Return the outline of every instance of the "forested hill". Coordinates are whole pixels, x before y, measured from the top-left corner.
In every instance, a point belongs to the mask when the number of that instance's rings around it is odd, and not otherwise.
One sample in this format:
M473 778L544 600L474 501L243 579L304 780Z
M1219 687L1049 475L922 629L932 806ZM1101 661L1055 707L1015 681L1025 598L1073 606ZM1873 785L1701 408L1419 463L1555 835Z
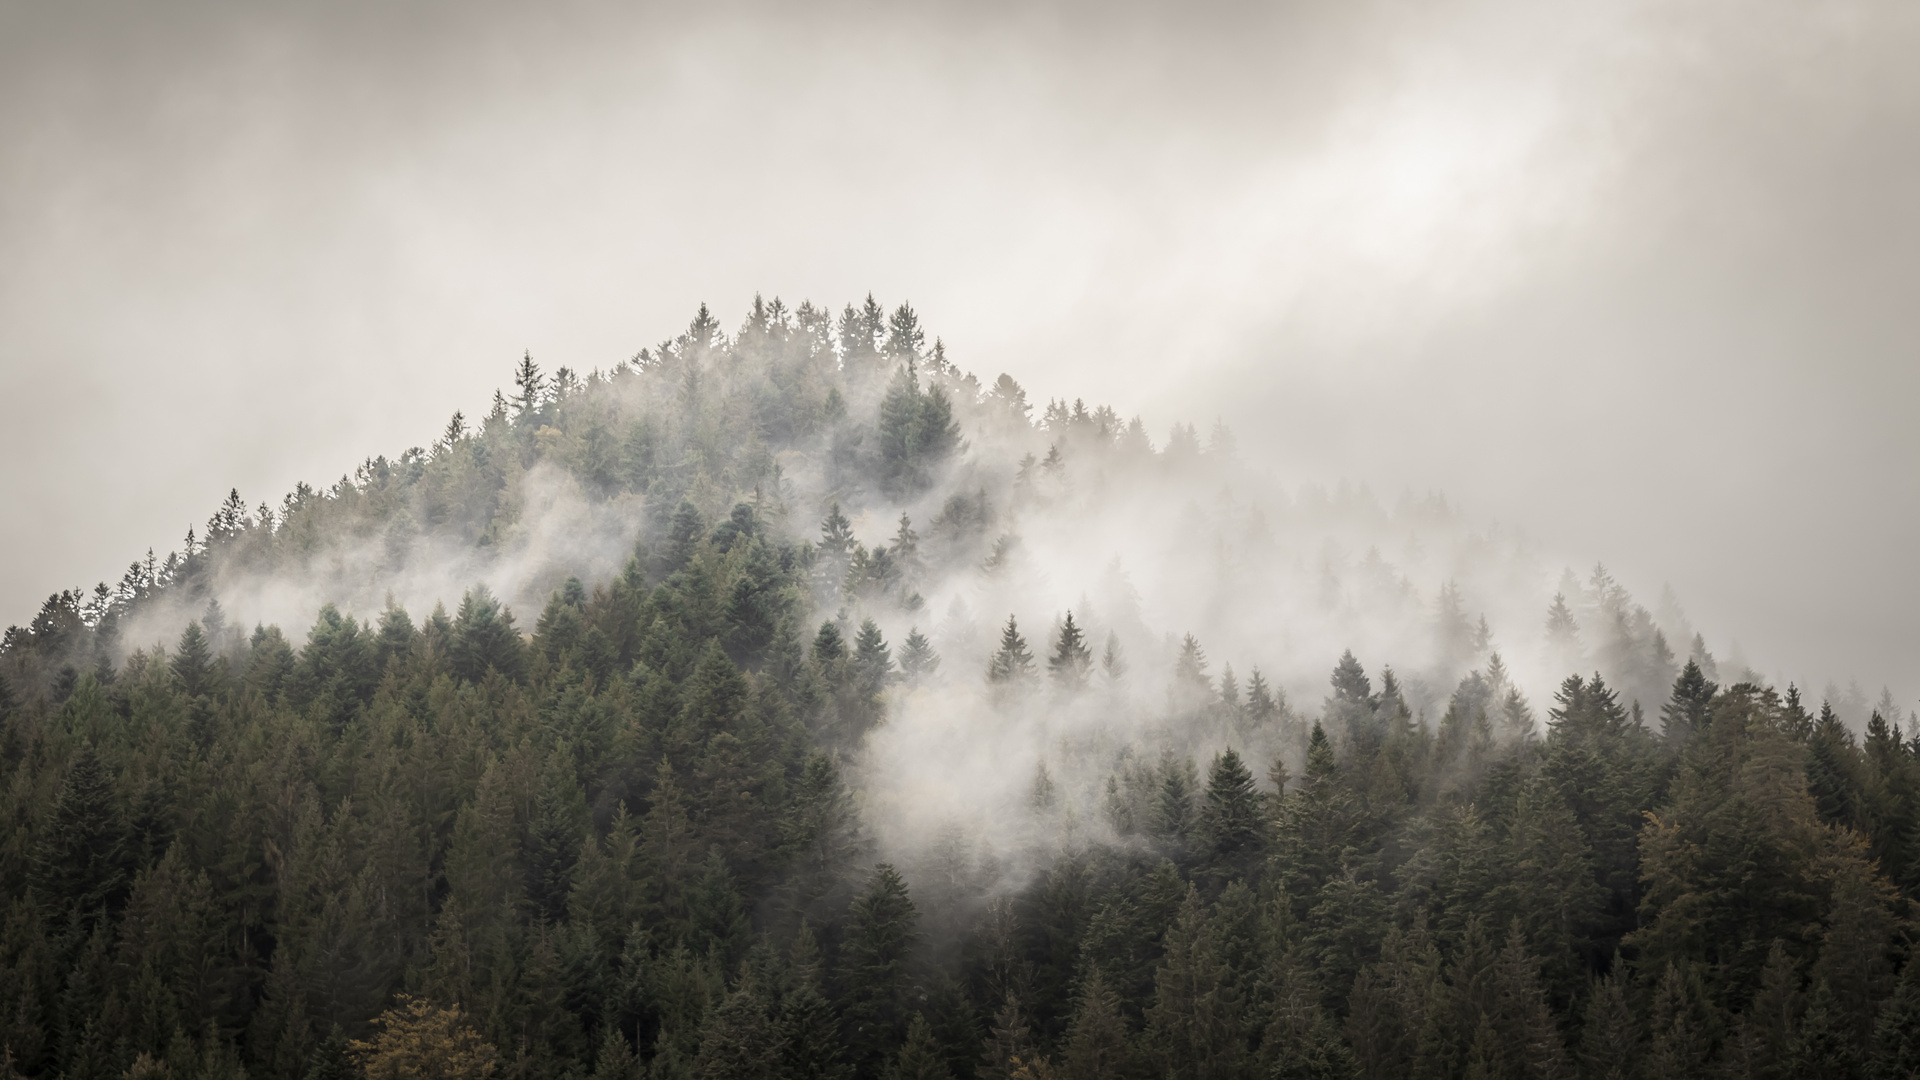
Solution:
M1920 867L1920 727L1883 704L1858 734L1833 711L1713 657L1669 594L1650 612L1600 568L1579 580L1429 498L1384 509L1363 490L1286 489L1236 452L1231 432L1178 425L1158 448L1141 423L1075 400L1034 407L1009 375L986 384L957 368L904 304L889 314L871 299L840 312L759 302L732 336L703 307L686 332L605 373L543 372L530 356L484 418L455 415L438 441L252 510L235 494L173 555L136 561L117 585L59 594L0 644L0 1067L20 1076L189 1080L200 1077L953 1077L1906 1077L1920 1075L1920 966L1909 962Z

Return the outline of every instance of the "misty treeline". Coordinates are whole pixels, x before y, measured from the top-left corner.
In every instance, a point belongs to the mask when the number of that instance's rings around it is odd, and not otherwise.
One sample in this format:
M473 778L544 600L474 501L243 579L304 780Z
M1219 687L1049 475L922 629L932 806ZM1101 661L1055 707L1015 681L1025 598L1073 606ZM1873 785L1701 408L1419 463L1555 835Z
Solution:
M1216 662L1195 634L1153 634L1125 587L1048 611L1018 601L1045 585L1044 524L1144 489L1215 487L1232 474L1232 435L1177 427L1163 448L1109 410L1055 402L1037 420L1012 378L983 386L927 344L912 309L869 302L840 313L762 303L732 337L703 308L687 332L606 374L543 373L529 357L480 422L457 416L437 443L251 512L234 495L180 554L136 563L118 586L58 595L0 646L0 1067L31 1077L1245 1077L1912 1076L1920 1069L1920 966L1909 962L1920 861L1920 732L1876 711L1860 737L1836 715L1739 671L1726 684L1699 639L1681 663L1660 624L1600 570L1533 611L1511 648L1560 667L1538 707L1455 585L1422 604L1369 608L1404 615L1409 674L1344 655L1313 687ZM624 565L596 579L530 561L522 582L554 575L529 626L484 585L461 590L454 610L389 603L369 621L323 605L302 639L235 619L266 583L343 574L396 579L457 546L519 560L556 476L587 505L633 510ZM1373 551L1342 577L1324 560L1298 570L1331 611L1357 590L1409 591ZM1175 588L1259 570L1207 551L1208 535L1175 523ZM1261 520L1232 508L1216 513L1256 552ZM966 787L1017 791L966 818ZM1015 614L976 627L964 596ZM175 619L164 646L133 637Z

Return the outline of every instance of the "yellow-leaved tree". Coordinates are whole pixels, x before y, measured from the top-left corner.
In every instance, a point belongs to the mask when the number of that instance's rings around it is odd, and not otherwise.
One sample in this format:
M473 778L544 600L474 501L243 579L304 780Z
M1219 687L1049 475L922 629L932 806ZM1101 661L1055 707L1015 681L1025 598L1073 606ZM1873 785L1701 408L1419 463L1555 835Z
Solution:
M402 994L394 1005L374 1021L381 1031L370 1041L354 1041L348 1046L369 1080L488 1080L496 1069L498 1053L466 1020L458 1005L446 1008Z

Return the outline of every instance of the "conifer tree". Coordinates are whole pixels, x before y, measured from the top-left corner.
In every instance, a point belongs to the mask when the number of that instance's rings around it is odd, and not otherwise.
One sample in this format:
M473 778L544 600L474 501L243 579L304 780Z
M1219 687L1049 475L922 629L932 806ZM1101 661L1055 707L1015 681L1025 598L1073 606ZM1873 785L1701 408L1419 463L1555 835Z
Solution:
M779 1032L768 1013L768 1003L750 972L743 972L740 982L707 1017L701 1034L699 1051L691 1070L694 1080L752 1080L775 1075L783 1050L778 1040Z
M516 369L514 381L517 391L512 401L513 415L516 422L538 411L545 401L546 379L527 351L521 363Z
M1698 664L1690 658L1674 685L1670 699L1662 708L1662 735L1670 747L1676 749L1704 725L1709 718L1713 696L1719 690L1712 682L1708 681Z
M1018 629L1015 617L1011 615L1001 634L1000 646L990 659L988 670L988 683L1010 686L1018 686L1031 682L1037 674L1033 657Z
M1117 994L1109 987L1097 964L1090 964L1080 986L1075 1011L1069 1024L1062 1073L1066 1080L1100 1080L1127 1075L1132 1072L1132 1055L1130 1041Z
M1842 1080L1860 1075L1861 1046L1850 1030L1854 1025L1834 997L1824 979L1817 979L1809 996L1805 1013L1789 1041L1787 1065L1790 1075L1815 1080Z
M177 649L169 662L169 667L183 694L190 699L203 696L214 690L215 674L215 663L210 646L199 622L190 622L180 637Z
M933 648L929 639L914 626L903 643L900 658L900 672L909 683L916 683L934 676L938 670L940 658Z
M1655 989L1650 1019L1651 1039L1645 1067L1654 1076L1702 1076L1711 1047L1708 1006L1693 979L1673 964L1668 964Z
M1236 752L1230 748L1215 756L1197 823L1216 867L1242 873L1247 870L1247 860L1259 853L1263 840L1260 800L1255 789L1252 775Z
M1057 637L1053 653L1048 662L1049 675L1056 687L1067 692L1075 692L1085 687L1091 670L1092 659L1084 641L1084 634L1075 623L1071 611L1066 614Z
M1582 653L1578 626L1568 605L1564 593L1556 593L1548 612L1545 629L1548 646L1554 660L1567 670L1578 667L1582 659Z
M876 622L870 618L863 620L855 639L854 662L860 674L863 689L869 694L877 694L893 681L895 676L893 659Z
M1020 1076L1024 1065L1033 1061L1037 1056L1031 1029L1018 997L1010 988L989 1025L989 1032L983 1043L979 1064L975 1072L976 1080L1014 1080Z
M1638 1021L1627 1000L1622 973L1617 970L1596 982L1587 1002L1579 1053L1582 1076L1588 1080L1630 1080L1640 1075L1638 1066L1642 1048Z
M840 994L843 1005L842 1023L850 1059L858 1069L875 1070L906 1032L909 993L913 982L913 962L919 935L917 927L918 916L903 879L890 864L877 864L864 894L855 900L847 914L845 937L841 947Z
M1869 1080L1905 1080L1920 1074L1920 965L1909 962L1891 994L1879 1008L1864 1072Z
M1242 1004L1228 982L1226 969L1216 951L1197 890L1191 888L1166 936L1164 959L1155 972L1155 998L1147 1013L1148 1024L1170 1075L1195 1080L1213 1080L1237 1075L1244 1057Z
M466 592L454 620L448 647L449 666L456 677L472 682L480 682L490 670L499 672L502 677L516 681L524 677L525 659L522 642L514 629L512 612L500 604L483 583Z
M1177 711L1192 710L1212 703L1215 699L1214 687L1206 673L1207 663L1204 652L1196 638L1191 633L1184 635L1175 664L1170 695L1172 707Z
M909 303L902 303L894 311L888 320L884 352L889 359L911 365L915 364L920 357L924 346L925 336L916 314Z
M782 1073L793 1080L843 1080L851 1074L844 1060L838 1025L829 1002L821 992L811 964L796 964L797 985L781 999L779 1023L779 1040L782 1051ZM796 957L809 955L812 944L811 930L803 926L795 944Z
M52 925L63 928L71 920L79 924L118 907L129 883L127 840L108 773L91 747L85 747L73 758L61 783L49 823L42 830L33 855L32 885Z
M898 1054L885 1072L886 1080L952 1080L952 1075L945 1062L924 1014L916 1011L908 1025L905 1039Z
M1128 671L1128 666L1116 632L1110 631L1101 658L1101 670L1104 684L1110 692L1117 691L1125 684Z

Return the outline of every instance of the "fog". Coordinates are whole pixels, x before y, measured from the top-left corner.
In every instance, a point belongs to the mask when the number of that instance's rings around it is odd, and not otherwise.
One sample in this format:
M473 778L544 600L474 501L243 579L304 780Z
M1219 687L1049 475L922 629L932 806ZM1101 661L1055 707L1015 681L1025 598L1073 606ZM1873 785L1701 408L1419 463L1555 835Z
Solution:
M433 438L454 407L476 414L525 348L547 367L607 368L679 327L702 299L732 328L748 296L910 299L966 370L1013 373L1036 399L1083 397L1144 418L1158 443L1175 421L1230 424L1251 489L1279 516L1307 485L1365 484L1388 507L1444 491L1465 535L1497 530L1528 550L1526 600L1549 597L1562 568L1606 563L1644 605L1670 583L1715 651L1784 683L1890 686L1908 708L1919 695L1920 456L1915 308L1920 15L1897 4L1372 5L710 8L691 14L611 5L278 8L79 5L0 8L0 413L16 462L0 478L0 599L19 623L48 592L113 577L150 544L164 553L234 485L253 503ZM1302 648L1250 613L1179 609L1146 538L1118 556L1161 633L1194 631L1217 659L1320 682L1343 641ZM1056 572L1020 617L1037 647L1058 610L1099 588ZM1542 614L1488 612L1514 660ZM986 640L1010 605L978 592L963 599ZM1047 568L1072 538L1030 530L1028 550ZM1407 569L1426 603L1444 579L1438 565ZM628 538L613 528L600 566L615 566Z

